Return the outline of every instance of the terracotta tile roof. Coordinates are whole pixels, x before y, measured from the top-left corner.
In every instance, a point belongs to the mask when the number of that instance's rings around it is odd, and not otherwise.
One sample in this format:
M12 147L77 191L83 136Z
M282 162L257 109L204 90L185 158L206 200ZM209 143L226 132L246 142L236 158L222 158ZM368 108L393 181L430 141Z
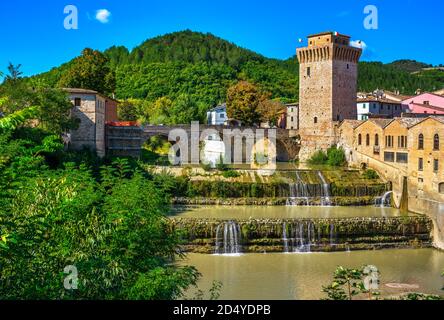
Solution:
M400 122L401 125L407 128L410 128L414 126L418 123L424 120L420 118L409 118L403 117L405 118L396 118L396 120Z
M362 98L358 98L357 101L358 103L371 102L376 102L383 103L400 105L402 103L399 101L397 101L385 98L379 98L372 96L368 96L370 97Z
M393 120L394 119L384 119L377 118L373 118L366 120L372 122L382 128L384 128L390 124Z
M413 103L409 105L417 106L425 108L434 110L444 112L444 108L442 107L435 106L431 105L425 104L424 104Z
M344 119L340 125L341 126L345 124L350 124L354 130L356 128L364 122L365 121L360 120L356 120L346 119L345 121Z
M93 90L78 88L63 88L63 90L69 93L86 94L98 94L98 92Z

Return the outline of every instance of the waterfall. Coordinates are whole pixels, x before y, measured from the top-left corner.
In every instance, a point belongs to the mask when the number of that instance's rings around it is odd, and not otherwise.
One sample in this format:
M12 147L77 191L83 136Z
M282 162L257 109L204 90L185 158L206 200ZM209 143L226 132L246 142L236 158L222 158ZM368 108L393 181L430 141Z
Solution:
M283 224L283 239L284 249L284 253L289 253L289 240L287 236L287 225L285 221Z
M331 205L330 187L326 180L321 171L317 171L318 175L322 183L321 205L322 206L331 206Z
M304 183L298 171L296 171L296 179L297 179L296 183L290 183L289 186L290 196L287 200L287 206L297 206L301 199L302 200L304 201L305 205L309 206L309 199L310 197L308 189L307 184Z
M392 191L388 191L381 197L376 198L375 201L375 206L378 207L384 208L386 207L390 207L391 205L391 199L390 195L394 192Z
M330 246L332 246L336 244L336 240L337 236L336 237L335 227L333 223L331 223L330 226L329 239L330 237Z
M221 224L217 227L216 232L215 254L219 254L232 255L240 254L241 250L240 239L241 241L241 233L239 224L233 221L229 221Z

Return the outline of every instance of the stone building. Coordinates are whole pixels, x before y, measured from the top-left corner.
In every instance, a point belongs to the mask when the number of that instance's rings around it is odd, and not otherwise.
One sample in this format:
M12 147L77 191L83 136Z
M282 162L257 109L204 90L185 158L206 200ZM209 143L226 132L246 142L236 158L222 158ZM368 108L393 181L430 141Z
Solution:
M297 55L300 65L300 88L299 111L299 132L301 139L301 151L299 156L302 161L307 160L316 150L325 149L336 143L337 139L336 129L341 120L348 119L357 119L356 101L357 85L357 65L362 52L361 49L350 46L350 37L332 31L308 36L308 47L297 49Z
M403 203L411 211L421 213L427 213L433 220L435 227L435 243L444 249L444 117L440 116L433 116L425 118L406 117L390 119L370 119L359 124L349 121L344 121L339 127L339 140L341 145L346 151L350 164L357 166L375 169L385 179L392 182L393 186L395 204L400 207Z
M287 119L286 124L286 129L291 130L298 130L299 128L299 104L297 103L293 103L289 104L286 104L287 111L286 114Z
M102 157L106 154L105 137L105 126L106 122L112 122L117 121L117 101L100 94L92 90L72 88L65 89L73 105L72 116L80 120L79 126L77 130L73 130L70 134L70 148L74 150L81 150L85 148L96 151L98 156Z

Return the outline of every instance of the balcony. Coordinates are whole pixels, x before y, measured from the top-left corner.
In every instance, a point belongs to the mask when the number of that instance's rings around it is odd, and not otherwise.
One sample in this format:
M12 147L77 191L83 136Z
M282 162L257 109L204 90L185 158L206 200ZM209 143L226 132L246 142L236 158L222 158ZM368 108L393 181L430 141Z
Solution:
M380 146L374 146L373 151L373 152L375 155L379 155L380 153Z

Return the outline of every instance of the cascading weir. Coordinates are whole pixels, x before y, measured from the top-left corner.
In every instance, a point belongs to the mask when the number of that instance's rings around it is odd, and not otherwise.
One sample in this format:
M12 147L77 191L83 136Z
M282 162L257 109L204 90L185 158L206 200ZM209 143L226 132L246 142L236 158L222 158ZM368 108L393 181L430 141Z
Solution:
M295 171L295 182L289 183L289 192L290 196L287 200L287 206L297 206L302 205L309 206L314 203L316 199L320 200L319 203L322 206L332 206L331 196L330 185L324 176L321 171L316 171L316 177L319 183L315 184L309 184L304 181L299 171Z
M184 251L215 254L237 255L241 253L260 252L299 253L381 249L388 248L408 248L431 247L432 243L431 233L433 225L430 219L424 216L409 216L405 217L351 218L289 219L253 219L236 221L232 220L226 221L213 219L173 218L169 220L173 228L182 234L184 243Z
M215 250L215 254L233 255L237 255L241 253L241 247L240 243L241 239L241 233L239 224L234 221L229 221L221 223L216 229Z

